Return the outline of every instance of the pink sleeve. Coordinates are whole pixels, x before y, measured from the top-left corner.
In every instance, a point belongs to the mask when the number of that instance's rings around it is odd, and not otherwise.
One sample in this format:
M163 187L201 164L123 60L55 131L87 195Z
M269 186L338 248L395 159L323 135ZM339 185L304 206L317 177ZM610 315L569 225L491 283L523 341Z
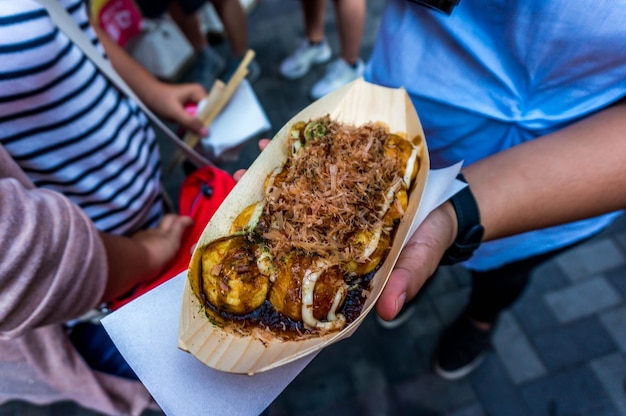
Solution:
M107 265L105 251L96 229L80 209L58 193L40 189L26 190L16 179L0 179L0 338L12 338L30 329L54 323L60 323L80 316L97 305L104 291L107 278Z

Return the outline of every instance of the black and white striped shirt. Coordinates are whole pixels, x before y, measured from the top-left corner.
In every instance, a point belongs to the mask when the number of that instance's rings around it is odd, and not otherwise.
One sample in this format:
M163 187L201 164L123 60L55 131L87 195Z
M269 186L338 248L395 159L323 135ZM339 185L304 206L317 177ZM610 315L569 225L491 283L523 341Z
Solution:
M162 215L162 202L160 196L160 159L156 140L145 116L132 101L122 95L84 54L51 20L44 9L32 0L0 0L0 142L30 178L36 186L55 190L67 196L83 209L100 230L118 234L127 234L156 224ZM59 0L97 47L104 53L88 21L85 7L82 0Z

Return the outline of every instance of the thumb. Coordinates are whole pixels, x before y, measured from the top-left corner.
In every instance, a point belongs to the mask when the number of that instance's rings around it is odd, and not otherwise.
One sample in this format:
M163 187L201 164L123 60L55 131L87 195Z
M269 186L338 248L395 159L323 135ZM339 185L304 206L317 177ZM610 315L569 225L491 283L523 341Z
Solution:
M193 221L191 217L185 216L179 216L171 223L168 231L170 235L178 241L180 241L185 230L192 225L193 225Z
M412 299L422 287L428 278L434 274L445 251L452 243L456 234L455 219L452 218L451 207L449 203L439 207L429 214L402 250L395 267L376 304L377 312L382 319L391 320L398 314L405 301Z
M376 310L380 317L385 320L391 320L399 313L405 302L413 298L436 269L438 264L437 255L433 253L430 247L417 242L407 244L400 256L396 265L376 304Z
M166 214L161 221L158 226L161 231L175 237L181 236L185 229L193 224L193 218L186 216L181 216L174 214Z
M206 126L204 126L203 122L197 118L191 115L184 111L180 111L178 119L179 123L186 129L200 136L200 137L204 137L208 135L208 130Z

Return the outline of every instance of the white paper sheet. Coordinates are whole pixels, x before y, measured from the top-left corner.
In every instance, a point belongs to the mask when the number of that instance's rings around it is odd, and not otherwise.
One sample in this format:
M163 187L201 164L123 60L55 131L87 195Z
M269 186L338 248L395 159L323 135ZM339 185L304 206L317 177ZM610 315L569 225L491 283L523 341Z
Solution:
M251 376L226 373L209 368L189 354L177 348L178 327L183 288L186 277L186 272L147 293L104 318L102 323L124 357L167 415L177 416L182 415L256 416L262 412L313 359L312 355L270 371ZM428 213L465 186L454 179L460 169L460 163L449 168L430 171L422 203L417 215L422 221Z
M244 79L225 106L209 127L209 135L201 139L201 144L205 151L217 158L228 159L228 150L247 141L255 135L268 130L271 125L263 108L248 81ZM202 107L204 102L199 102L198 112Z
M463 162L460 162L445 169L431 170L420 206L408 235L412 236L419 226L430 212L462 189L466 187L466 183L455 179L461 169Z

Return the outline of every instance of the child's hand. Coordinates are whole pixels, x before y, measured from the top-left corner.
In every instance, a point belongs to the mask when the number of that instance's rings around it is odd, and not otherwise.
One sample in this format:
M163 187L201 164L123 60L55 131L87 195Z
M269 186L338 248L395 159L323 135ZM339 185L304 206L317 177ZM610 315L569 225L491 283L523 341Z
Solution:
M192 103L197 103L206 97L206 92L200 84L170 84L159 82L150 94L150 99L146 102L153 112L161 117L174 122L195 133L203 137L207 135L208 131L201 121L185 111L185 105Z
M106 250L108 269L108 282L102 297L102 301L107 302L118 298L139 284L151 281L160 274L174 258L180 248L184 231L193 223L191 217L184 217L172 214L166 214L157 227L140 231L129 237L119 236L100 232L100 237Z
M161 271L174 257L180 248L183 234L186 229L193 224L193 220L189 217L170 214L166 214L157 227L139 231L132 236L133 240L141 244L144 248L147 254L147 265L149 270L154 271L155 274Z

